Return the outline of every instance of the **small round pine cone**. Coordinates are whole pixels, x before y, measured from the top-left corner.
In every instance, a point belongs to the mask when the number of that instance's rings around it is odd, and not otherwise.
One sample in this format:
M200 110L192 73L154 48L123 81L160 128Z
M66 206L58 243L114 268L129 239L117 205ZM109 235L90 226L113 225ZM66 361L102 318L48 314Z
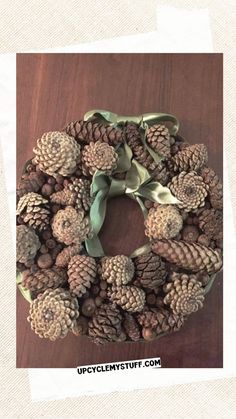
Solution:
M124 142L124 134L122 129L105 124L93 121L73 121L66 126L65 130L67 134L75 138L78 142L82 142L87 143L99 141L107 143L114 146L120 144Z
M176 314L171 312L165 308L150 308L139 314L138 313L137 319L139 323L144 329L148 329L154 333L154 337L159 334L177 331L183 326L184 322L184 316L181 314Z
M70 206L74 206L76 201L76 194L67 188L64 188L63 190L53 193L50 197L51 202L54 203L61 205Z
M184 149L176 153L171 162L173 164L173 168L175 172L190 171L197 171L207 163L208 157L207 147L203 144L193 144L195 145L191 145Z
M73 297L70 292L58 287L56 290L48 289L38 295L36 299L31 303L30 308L29 315L27 319L31 323L31 328L40 338L47 338L53 341L59 338L64 338L73 327L76 322L76 320L79 316L79 308L77 298Z
M33 160L34 164L38 165L41 171L55 177L58 174L65 176L71 175L75 172L80 161L80 145L76 142L74 138L70 136L63 132L54 131L43 134L41 138L37 140L37 146L33 150L35 156Z
M49 288L54 289L58 288L64 285L67 281L66 272L58 268L54 267L50 269L39 269L34 273L30 273L23 278L21 285L32 292L36 295L44 291Z
M145 293L142 289L135 286L126 286L122 285L124 286L114 286L110 289L108 290L107 294L108 298L110 298L112 302L120 306L124 311L133 312L139 312L143 309L145 302Z
M149 171L152 172L156 169L158 165L153 159L153 158L145 148L142 142L138 125L137 125L133 123L128 123L125 128L125 135L127 144L128 144L132 151L133 155L135 159L136 160Z
M30 172L29 174L25 174L22 176L17 188L17 196L20 197L30 192L35 192L35 193L39 192L45 181L45 175L41 172Z
M179 274L175 280L164 285L163 289L166 294L164 301L165 305L169 305L174 314L181 314L185 316L197 311L203 307L204 295L204 290L200 281L197 281L195 275Z
M81 209L85 211L86 212L88 212L92 203L92 198L90 195L90 188L91 184L89 180L87 179L83 179L79 178L79 179L75 178L72 183L68 185L69 190L74 193L76 197L75 200L75 205L76 209L81 210Z
M193 225L186 225L181 232L181 236L183 241L192 242L197 242L199 235L199 231L197 227Z
M74 256L79 254L82 249L82 248L81 244L77 244L75 245L69 246L64 248L57 256L56 258L55 265L62 268L67 266L69 263L70 259Z
M121 335L122 329L121 325L122 317L118 309L114 305L110 304L103 304L96 310L94 315L88 324L88 334L93 340L97 345L104 344L108 342L114 342L119 340L119 336Z
M38 237L34 231L33 229L24 225L21 225L16 227L16 256L17 262L21 263L26 264L33 261L39 248L40 248L41 244Z
M152 289L154 290L159 288L159 286L163 284L165 280L166 276L166 268L165 264L160 257L152 252L151 252L146 255L139 256L134 259L136 284L142 287Z
M67 245L76 244L80 244L91 235L91 229L88 217L84 217L84 211L76 211L72 206L67 206L66 208L58 211L53 218L52 225L52 229L53 235L58 241L66 244Z
M214 170L208 167L204 167L201 171L200 173L206 185L208 186L209 190L209 196L210 202L213 208L216 209L222 210L223 208L223 185L218 176L214 171Z
M172 179L168 186L173 195L181 202L177 204L180 209L184 209L187 212L194 211L200 207L204 206L205 201L208 191L208 185L205 184L202 177L197 175L197 173L193 171L187 173L183 171L178 175L172 178Z
M124 285L131 281L133 277L134 273L134 265L132 261L129 257L122 255L118 255L113 257L104 257L100 260L99 269L98 267L100 277L108 283L118 285Z
M222 211L217 210L213 209L204 209L199 216L199 226L204 233L205 234L211 239L215 240L222 239L223 237L223 216Z
M158 207L154 207L149 210L148 215L146 219L144 224L146 228L144 233L152 240L166 238L172 238L176 236L182 228L183 224L182 218L178 209L172 205L159 205Z
M82 166L83 174L86 176L90 175L93 176L96 171L99 170L104 172L109 175L115 170L117 166L118 156L114 148L106 143L101 143L99 140L95 143L91 143L85 146L82 152Z
M166 126L158 124L149 127L147 132L147 136L146 138L147 142L154 151L162 157L167 158L171 157L170 156L170 136L168 128Z
M140 338L141 337L139 325L135 319L131 314L125 313L123 324L123 327L127 336L133 341L138 341Z
M80 297L90 288L92 283L95 281L97 270L96 263L95 259L89 256L83 255L74 255L70 260L68 267L68 280L71 292Z

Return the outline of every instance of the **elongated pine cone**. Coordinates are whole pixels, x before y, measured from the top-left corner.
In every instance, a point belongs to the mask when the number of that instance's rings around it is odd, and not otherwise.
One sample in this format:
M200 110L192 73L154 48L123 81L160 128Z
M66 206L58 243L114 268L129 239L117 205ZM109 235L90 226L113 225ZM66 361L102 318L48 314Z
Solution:
M21 225L16 227L16 258L18 262L28 265L27 264L33 261L39 248L40 248L41 244L38 237L34 231L34 230L29 227L24 225Z
M138 341L140 338L141 337L139 325L138 324L134 317L130 314L129 313L125 313L125 318L123 322L123 327L128 337L133 341Z
M17 196L20 197L30 192L36 192L36 193L40 190L43 185L45 181L45 175L41 172L29 172L31 173L22 175L21 179L18 185L17 192Z
M204 206L206 197L208 193L208 185L205 184L202 177L197 175L194 171L187 173L183 171L178 175L172 178L171 182L167 185L172 193L172 194L181 202L177 204L180 209L184 209L187 212L193 211L200 207Z
M122 255L118 255L113 257L103 257L100 262L99 269L99 273L102 279L106 281L110 284L120 285L124 285L131 281L133 277L134 273L134 265L132 261L129 257Z
M204 290L201 283L195 279L195 275L191 275L181 274L179 278L175 280L164 285L164 290L166 294L164 301L165 305L169 305L174 314L190 315L192 313L197 311L203 307L204 297Z
M57 266L62 268L67 267L71 258L74 256L79 254L82 248L81 244L77 244L73 245L66 247L57 255L55 263L56 265Z
M196 243L189 243L181 241L171 240L164 240L159 240L152 243L152 251L156 253L165 259L169 262L176 265L181 268L195 272L202 270L206 271L210 274L214 273L218 271L222 268L222 258L218 252L210 248L200 244Z
M68 185L69 190L73 192L76 196L75 203L76 208L80 210L81 209L85 211L85 212L89 211L90 207L92 203L92 198L90 195L90 188L91 182L87 179L79 179L75 178L72 183Z
M109 175L115 170L117 166L118 156L114 148L106 143L101 143L99 140L95 143L91 143L85 146L82 153L82 170L84 175L87 176L90 174L92 176L98 170L102 171Z
M137 125L133 123L129 123L125 128L125 131L126 141L133 153L134 158L143 166L149 171L151 172L155 170L157 166L157 163L155 163L152 157L149 153L144 147L142 142L138 125Z
M31 328L40 338L47 338L53 341L59 338L64 338L74 325L79 315L79 308L77 298L73 297L70 293L62 288L58 288L54 290L48 289L38 295L36 299L30 305L29 315L27 319L31 323Z
M164 282L166 277L166 269L165 264L160 257L152 252L151 252L146 255L139 256L134 259L136 283L142 287L151 289L155 290L159 288Z
M121 307L124 311L133 312L139 312L143 309L145 302L145 293L142 289L135 286L128 286L122 285L124 286L112 286L112 288L108 290L107 294L113 303L115 303Z
M94 343L98 344L98 345L107 343L108 342L113 342L118 341L122 331L121 323L122 317L118 309L114 305L110 304L104 304L98 308L92 318L89 322L88 327L88 333L91 338L93 338Z
M108 125L96 122L88 121L73 121L66 126L65 130L68 135L73 137L79 142L83 142L87 143L99 141L107 143L111 145L116 145L120 144L124 142L124 134L122 129Z
M217 210L213 209L204 209L199 216L199 226L203 232L207 235L209 239L218 240L222 240L223 238L223 216L222 211Z
M64 188L63 190L53 193L50 197L51 202L54 203L61 205L70 206L74 206L76 201L76 194L72 191L67 188Z
M207 147L203 144L194 144L176 153L171 162L173 166L174 171L179 172L186 171L197 171L207 163L208 157Z
M209 189L209 196L210 202L213 208L216 209L223 209L223 185L218 176L214 171L214 170L208 167L204 167L201 171L201 175L205 183L208 185Z
M170 136L168 128L166 126L158 124L149 127L147 132L147 136L146 138L147 142L150 146L156 153L162 157L167 158L171 157L170 156Z
M89 256L83 255L74 255L70 260L68 267L68 280L71 292L80 297L90 288L92 283L95 281L97 270L96 263L95 259Z
M23 278L21 285L25 288L33 292L37 293L42 292L48 288L55 289L61 286L67 281L66 272L58 268L54 267L50 269L40 269L34 273L30 273Z
M76 244L80 244L91 235L91 229L88 217L84 217L84 211L76 211L72 206L67 206L66 208L58 211L55 215L52 222L52 229L54 237L60 242L64 243L67 245Z
M178 209L172 205L159 205L156 207L154 207L149 210L148 215L146 219L144 224L146 228L145 233L151 240L156 239L168 238L167 239L177 236L183 225L183 221Z
M48 203L47 199L43 198L43 196L34 192L30 192L22 196L18 202L16 214L19 215L21 214L24 222L35 229L42 230L48 226L49 222L49 218L50 212L45 205Z
M183 326L184 322L184 316L180 314L173 313L166 309L162 308L150 308L137 315L137 319L139 323L144 329L144 331L148 329L152 331L157 335L164 333L177 331Z
M71 137L63 132L56 131L43 134L41 138L37 140L37 146L33 150L35 156L33 160L34 164L38 165L41 171L50 175L55 176L59 174L63 176L67 176L72 174L75 172L80 161L80 146L73 137Z

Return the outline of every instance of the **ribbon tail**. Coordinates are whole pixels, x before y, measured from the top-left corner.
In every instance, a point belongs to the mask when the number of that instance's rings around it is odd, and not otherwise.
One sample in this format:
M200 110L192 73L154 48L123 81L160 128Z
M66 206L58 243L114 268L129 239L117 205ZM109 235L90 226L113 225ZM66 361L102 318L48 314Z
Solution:
M101 257L105 255L103 248L99 239L97 235L94 235L93 238L85 240L85 246L88 254L92 257Z

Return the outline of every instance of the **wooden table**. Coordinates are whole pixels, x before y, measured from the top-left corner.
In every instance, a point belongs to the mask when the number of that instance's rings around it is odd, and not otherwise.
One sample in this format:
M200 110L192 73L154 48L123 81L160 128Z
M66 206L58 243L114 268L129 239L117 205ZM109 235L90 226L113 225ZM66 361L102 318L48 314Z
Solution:
M165 112L175 114L181 122L180 133L191 143L205 143L209 148L209 162L218 174L222 176L222 54L18 54L17 59L17 176L19 180L23 163L32 156L32 149L36 141L45 131L60 130L68 122L82 117L86 111L96 108L111 110L119 114L136 115L149 112ZM17 367L74 367L81 365L161 356L163 367L222 367L222 340L222 274L219 274L212 290L207 297L205 307L196 314L192 315L180 331L152 342L110 344L103 347L97 347L85 337L79 338L71 334L64 339L54 343L37 337L31 330L27 320L28 304L18 293L17 298ZM146 242L141 211L136 203L125 197L118 197L109 202L106 219L100 236L106 253L113 255L120 253L129 254L136 248Z

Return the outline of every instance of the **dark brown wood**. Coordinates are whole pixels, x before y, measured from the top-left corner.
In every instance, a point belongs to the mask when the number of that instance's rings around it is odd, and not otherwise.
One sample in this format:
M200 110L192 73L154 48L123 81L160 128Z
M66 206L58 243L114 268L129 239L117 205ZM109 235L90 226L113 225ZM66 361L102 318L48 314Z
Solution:
M32 156L32 149L36 141L44 132L62 129L66 123L82 117L85 112L93 108L107 109L120 114L134 115L149 112L167 112L176 115L181 123L180 134L191 143L204 143L208 146L210 164L222 177L222 54L18 54L17 59L17 176L19 180L24 162ZM113 344L103 347L97 347L86 338L78 338L72 335L54 343L38 338L31 330L27 321L28 303L17 293L17 367L74 367L81 365L161 356L163 367L223 367L222 308L222 274L219 275L212 290L208 295L203 309L190 317L181 331L149 343L125 343ZM145 242L142 214L138 206L126 197L118 197L109 202L106 219L101 234L101 239L106 252L113 255L120 253L128 254Z

